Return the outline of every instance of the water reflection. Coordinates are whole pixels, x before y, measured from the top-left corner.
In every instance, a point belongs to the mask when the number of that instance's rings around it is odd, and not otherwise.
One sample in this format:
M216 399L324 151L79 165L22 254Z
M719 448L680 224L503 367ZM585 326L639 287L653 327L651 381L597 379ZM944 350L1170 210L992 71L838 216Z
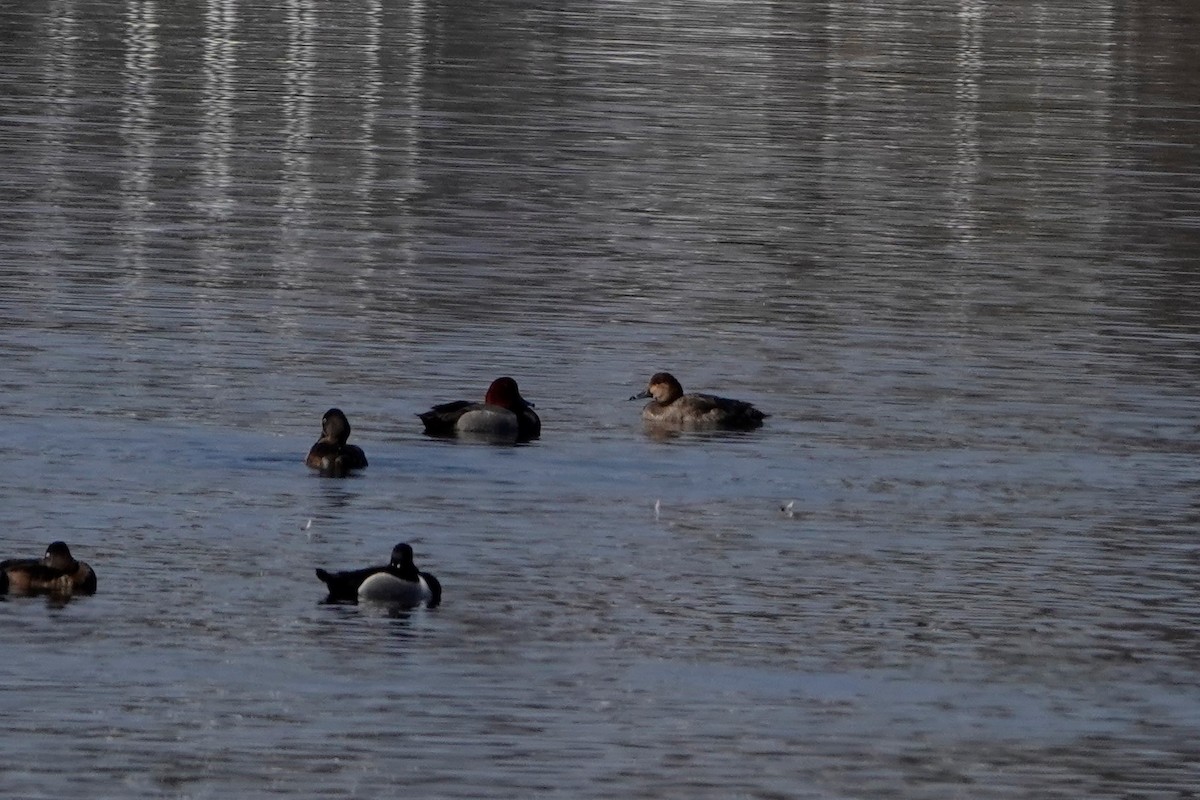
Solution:
M1110 98L1114 91L1113 59L1118 49L1113 37L1113 8L1111 2L1101 2L1086 8L1061 8L1045 3L1033 4L1033 35L1030 42L1031 74L1027 77L1013 76L1029 88L1029 122L1027 148L1019 156L1027 162L1030 175L1025 194L1026 221L1036 236L1058 236L1069 228L1073 234L1086 236L1092 246L1110 223L1109 194L1101 182L1111 166L1109 138L1110 124ZM1063 41L1061 30L1081 28L1088 34L1077 41ZM1081 177L1078 164L1094 164L1099 168Z
M424 97L426 90L426 63L433 57L427 40L428 10L426 0L412 0L404 8L405 16L400 26L404 61L399 67L401 75L397 82L403 88L395 99L403 111L389 119L388 151L394 166L389 173L381 199L381 210L395 215L395 254L389 261L407 277L417 265L421 257L417 247L421 214L416 202L426 187L423 173L422 140L426 133Z
M209 224L221 226L231 221L235 207L233 166L231 162L236 132L234 115L236 96L237 17L235 0L207 0L204 9L204 34L202 42L203 87L201 95L201 127L199 132L201 185L197 204ZM204 260L210 269L222 266L227 258L223 245L227 240L222 235L203 237L204 246L211 252Z
M42 109L45 119L36 129L42 144L33 155L40 160L39 174L30 178L30 192L36 205L32 214L33 240L43 242L51 259L70 248L71 226L64 221L64 210L70 207L72 186L70 150L72 139L71 111L76 92L80 42L79 23L72 0L55 0L46 11L44 52L46 56L41 62Z
M138 275L146 269L147 239L150 231L154 229L154 214L157 203L153 185L159 168L158 151L159 124L155 117L157 105L156 86L159 56L158 27L158 4L153 0L133 0L125 5L125 20L122 100L119 128L124 149L118 196L122 205L120 233L122 239L121 254L128 262L122 266Z
M312 470L311 477L318 481L318 488L316 494L320 501L318 514L324 513L329 514L345 510L351 506L359 495L347 485L363 478L361 473L352 473L337 477L331 477Z
M956 75L955 80L953 125L955 148L954 166L950 186L950 201L953 212L950 223L958 234L961 244L968 245L975 239L980 212L976 196L976 183L979 177L980 158L979 145L979 120L980 86L983 64L982 39L985 6L982 0L962 0L958 12L961 28L955 62Z
M312 172L314 138L313 105L317 92L315 87L317 15L313 0L285 0L283 25L286 38L286 48L282 65L282 136L280 156L282 163L277 204L279 215L279 243L276 268L281 276L298 275L311 259L305 230L312 226L311 207L315 191Z
M90 599L88 595L79 595L59 593L34 592L27 594L0 594L0 603L31 603L36 602L53 611L65 609L71 602L86 602Z
M415 609L394 603L365 601L355 601L341 600L327 597L318 604L322 606L337 606L347 609L353 609L355 613L368 617L379 617L394 620L395 624L389 632L401 639L415 639L419 637L419 633L412 631L412 624L414 615L434 613L423 609ZM339 615L342 620L353 619L354 613L347 612Z

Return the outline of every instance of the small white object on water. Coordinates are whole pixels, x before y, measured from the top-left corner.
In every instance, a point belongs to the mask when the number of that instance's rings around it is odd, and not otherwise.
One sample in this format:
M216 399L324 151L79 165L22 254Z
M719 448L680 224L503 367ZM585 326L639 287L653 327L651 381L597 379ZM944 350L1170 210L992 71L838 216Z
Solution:
M313 520L310 517L306 522L301 529L307 531L312 527Z
M795 500L789 502L780 509L788 518L794 518L795 516L794 508Z
M655 519L656 521L660 518L661 501L660 499L656 499L654 506L654 511Z

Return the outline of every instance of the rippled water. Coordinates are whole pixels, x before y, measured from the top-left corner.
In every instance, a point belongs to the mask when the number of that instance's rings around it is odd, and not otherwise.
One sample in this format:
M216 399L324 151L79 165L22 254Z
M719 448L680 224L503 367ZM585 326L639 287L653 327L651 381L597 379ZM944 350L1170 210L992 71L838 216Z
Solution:
M32 2L0 6L0 368L7 456L0 464L3 557L36 555L58 537L98 570L99 594L62 603L12 598L0 602L0 793L7 797L298 796L556 797L1193 797L1200 785L1197 396L1200 91L1197 17L1189 3L901 2L304 2ZM426 439L415 416L437 401L476 397L499 374L513 374L544 420L542 440L517 448ZM628 398L663 368L691 387L750 400L773 415L757 433L649 438ZM325 604L312 569L377 563L402 539L446 587L443 607L403 614ZM319 479L301 464L330 405L344 408L372 465L354 479Z

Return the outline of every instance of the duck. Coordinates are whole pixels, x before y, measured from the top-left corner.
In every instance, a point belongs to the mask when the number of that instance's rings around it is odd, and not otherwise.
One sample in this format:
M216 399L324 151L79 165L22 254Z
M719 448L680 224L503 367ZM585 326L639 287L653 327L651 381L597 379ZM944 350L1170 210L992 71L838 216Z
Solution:
M11 559L0 561L0 573L4 574L1 584L5 592L17 594L33 594L42 592L61 595L82 594L93 594L97 588L96 574L89 565L74 559L67 544L61 541L55 541L49 545L43 557L39 559Z
M680 383L670 372L658 372L651 377L646 390L633 396L630 400L652 398L642 411L642 417L645 422L657 426L689 430L750 430L760 427L767 415L748 402L699 393L685 394Z
M499 377L490 384L482 403L462 400L433 406L429 411L418 414L424 425L426 434L443 437L464 435L523 442L539 438L542 424L532 405L521 396L517 383L512 377Z
M364 452L360 447L346 443L352 430L350 424L344 413L338 408L330 408L322 418L322 435L309 451L305 462L308 467L319 470L325 475L344 476L350 471L364 468L369 465Z
M328 602L341 601L356 602L360 600L389 603L411 608L424 605L428 608L435 608L441 603L442 589L440 583L432 573L419 571L414 563L412 546L407 543L400 543L393 547L389 564L333 573L319 568L315 570L317 576L328 588Z

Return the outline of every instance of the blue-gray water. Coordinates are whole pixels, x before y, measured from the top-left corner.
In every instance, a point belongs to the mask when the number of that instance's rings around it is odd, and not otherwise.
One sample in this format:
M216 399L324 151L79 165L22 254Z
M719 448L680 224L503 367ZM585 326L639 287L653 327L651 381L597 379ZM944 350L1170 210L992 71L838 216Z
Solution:
M99 573L99 594L62 603L11 598L0 603L0 794L6 797L320 797L1189 798L1200 785L1200 545L1197 501L1200 190L1200 24L1190 2L906 2L375 2L29 2L0 4L0 484L2 557L33 556L60 537ZM516 449L427 440L414 414L439 401L476 397L500 374L513 374L544 419L542 440ZM758 433L648 438L628 397L664 368L693 388L751 400L773 415ZM377 563L402 539L446 587L444 607L401 615L327 604L311 569ZM345 409L372 465L352 480L319 479L301 463L331 405Z

